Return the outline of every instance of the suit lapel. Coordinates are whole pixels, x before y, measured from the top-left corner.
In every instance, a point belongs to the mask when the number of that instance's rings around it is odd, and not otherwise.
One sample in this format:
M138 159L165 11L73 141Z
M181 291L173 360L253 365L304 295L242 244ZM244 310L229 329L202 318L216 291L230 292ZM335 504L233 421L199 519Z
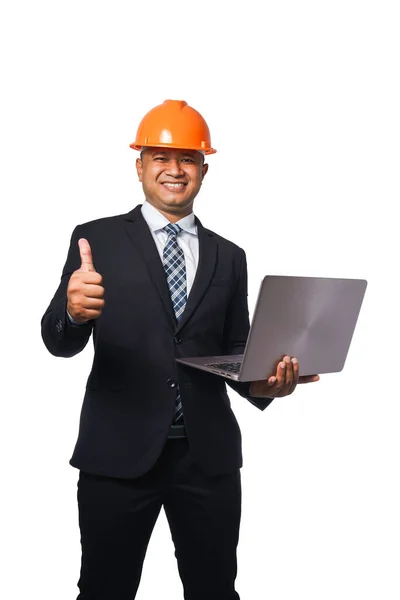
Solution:
M181 330L198 306L207 290L215 270L217 258L217 243L213 234L205 229L196 217L199 245L199 262L192 288L186 303L185 309L178 323L175 316L163 266L159 254L148 226L141 213L141 205L139 205L124 217L126 229L131 240L146 266L150 277L158 292L165 307L167 313L177 333Z
M147 268L149 275L157 290L165 307L167 314L175 328L176 322L175 316L163 266L155 243L149 228L141 213L141 205L139 205L124 217L125 223L128 234L138 253L141 257Z
M179 321L176 326L176 334L180 331L198 306L207 290L213 276L215 270L217 258L217 243L212 233L207 231L196 216L196 220L199 243L199 262L191 291L187 300L186 306Z

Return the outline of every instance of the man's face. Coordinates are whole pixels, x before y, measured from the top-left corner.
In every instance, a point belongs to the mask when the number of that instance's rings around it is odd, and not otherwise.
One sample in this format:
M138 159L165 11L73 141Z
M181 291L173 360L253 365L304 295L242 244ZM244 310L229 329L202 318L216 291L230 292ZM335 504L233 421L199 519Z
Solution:
M160 148L148 148L142 151L141 156L136 162L136 166L139 180L142 184L145 196L147 201L167 216L175 216L179 219L192 212L194 199L198 193L203 179L208 169L208 165L204 163L204 158L202 153L192 150Z

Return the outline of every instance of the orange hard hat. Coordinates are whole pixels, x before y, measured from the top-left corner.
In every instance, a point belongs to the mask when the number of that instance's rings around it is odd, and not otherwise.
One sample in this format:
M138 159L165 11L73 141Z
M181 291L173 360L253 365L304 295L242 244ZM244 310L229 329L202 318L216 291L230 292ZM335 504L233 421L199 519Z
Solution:
M163 103L150 110L141 121L138 128L135 141L129 147L140 151L145 147L181 148L201 151L205 154L212 154L217 151L211 147L210 133L206 122L199 112L192 108L184 100L165 100Z

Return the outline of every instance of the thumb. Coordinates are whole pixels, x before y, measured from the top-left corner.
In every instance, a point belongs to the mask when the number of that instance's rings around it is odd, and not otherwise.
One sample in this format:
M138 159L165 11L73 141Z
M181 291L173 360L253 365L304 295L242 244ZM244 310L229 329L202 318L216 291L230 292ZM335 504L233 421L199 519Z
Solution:
M93 264L93 261L91 249L89 243L85 238L80 238L78 242L80 253L81 262L81 266L79 270L85 272L91 272L89 271L95 272L95 268Z

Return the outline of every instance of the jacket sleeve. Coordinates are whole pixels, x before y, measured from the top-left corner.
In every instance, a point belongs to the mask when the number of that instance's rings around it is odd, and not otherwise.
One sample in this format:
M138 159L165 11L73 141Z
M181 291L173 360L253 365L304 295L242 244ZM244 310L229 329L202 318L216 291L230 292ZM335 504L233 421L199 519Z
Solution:
M248 307L247 270L247 264L245 252L241 249L239 272L233 296L229 305L226 317L224 329L224 344L223 353L228 355L231 354L243 354L250 328ZM251 396L249 392L250 382L236 382L232 380L226 379L226 383L240 395L248 400L259 409L263 410L272 402L273 398L258 398Z
M62 274L59 286L55 294L41 320L41 334L45 345L49 352L55 356L70 357L75 355L84 349L90 337L93 326L93 320L81 325L73 325L67 316L66 310L67 302L67 288L71 274L80 267L80 257L78 243L79 237L84 237L81 231L81 226L77 226L72 233L67 259Z

